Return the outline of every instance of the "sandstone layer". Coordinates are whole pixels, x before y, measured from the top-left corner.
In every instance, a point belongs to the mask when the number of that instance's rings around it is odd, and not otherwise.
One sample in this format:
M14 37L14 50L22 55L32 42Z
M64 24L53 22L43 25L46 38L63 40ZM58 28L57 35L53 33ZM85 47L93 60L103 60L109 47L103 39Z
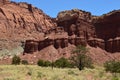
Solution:
M18 46L23 45L21 44L27 40L31 39L35 39L39 40L43 39L44 35L45 32L50 29L56 27L56 25L53 20L52 18L51 18L47 15L43 13L43 11L35 7L30 4L24 3L19 3L11 2L8 0L0 0L0 49L4 49L8 48L6 49L14 48Z
M60 12L57 17L53 19L47 15L41 10L35 7L30 4L24 3L19 3L11 2L8 0L1 0L0 3L0 51L8 50L17 49L17 47L21 47L23 50L17 52L23 54L20 54L21 59L26 59L31 63L29 64L34 64L36 63L38 59L53 60L55 60L61 57L64 57L69 58L71 55L72 51L75 47L79 45L83 45L89 48L90 49L88 55L90 55L94 62L97 63L103 63L108 60L115 59L120 59L120 53L119 55L120 49L120 22L119 24L120 18L120 12L119 10L113 11L107 14L100 16L94 16L89 12L84 11L76 9L68 10ZM0 59L0 63L4 61L10 56L10 51L8 56L8 53L6 59L6 55L3 59L3 61L1 60ZM7 63L11 62L9 60L5 62Z
M56 22L58 27L55 28L47 31L49 32L47 34L46 32L45 39L41 41L36 41L34 40L30 41L26 41L25 48L26 49L24 49L26 53L32 53L36 52L41 53L41 49L42 50L52 45L58 52L59 56L61 55L65 57L70 57L71 53L72 50L78 45L90 46L90 50L89 54L96 63L101 62L99 63L103 63L108 60L117 59L120 57L118 56L119 57L114 56L115 52L119 52L120 48L119 37L119 23L115 23L118 24L116 27L113 26L115 22L114 22L113 22L115 18L115 20L120 17L116 17L116 18L111 17L112 16L117 12L120 12L118 11L112 12L105 15L98 17L96 17L92 16L89 12L81 11L83 10L72 9L74 10L63 11L59 13L56 19ZM71 50L68 48L70 45L74 46ZM44 52L44 54L49 54L54 52ZM109 18L109 16L111 19L106 19L106 17ZM113 18L113 21L110 21L112 18ZM112 22L112 23L111 24L108 22ZM110 53L114 53L113 55ZM116 14L115 16L117 16ZM117 55L119 55L118 53ZM49 60L48 58L47 60ZM63 55L64 54L66 55Z

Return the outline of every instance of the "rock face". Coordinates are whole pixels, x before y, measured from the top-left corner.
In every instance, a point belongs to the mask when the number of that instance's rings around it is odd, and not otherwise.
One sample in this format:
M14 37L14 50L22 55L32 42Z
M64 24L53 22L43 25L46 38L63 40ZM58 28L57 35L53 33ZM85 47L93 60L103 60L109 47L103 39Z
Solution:
M104 42L105 46L105 49L106 51L114 53L115 52L120 52L120 22L119 24L120 18L120 11L119 10L117 11L113 11L107 14L100 17L97 17L97 19L95 18L93 19L93 23L95 27L97 37L104 40L105 44Z
M58 14L57 20L56 18L57 26L59 26L53 29L49 30L48 30L43 41L38 41L38 47L39 51L44 48L51 45L55 45L54 46L56 49L68 47L68 44L71 44L76 46L79 45L84 45L86 46L88 42L86 42L90 40L88 39L92 39L90 38L94 39L96 35L95 36L95 31L94 27L90 22L90 17L91 17L90 13L78 10L73 10L69 11L61 12ZM34 47L33 42L34 41L29 42L29 44L26 42L26 46L28 44L28 45L30 44L33 45L33 49ZM26 51L27 47L26 49L25 47L25 53ZM30 51L30 53L32 49L29 49ZM46 38L48 39L45 39Z
M3 5L10 2L9 0L0 0L0 5Z
M38 9L37 8L32 6L31 4L23 3L19 3L11 2L8 0L0 0L0 45L2 49L8 49L16 47L21 45L22 43L20 42L25 42L27 40L33 39L42 40L44 36L44 33L48 31L50 29L56 27L56 25L54 21L50 17L43 13L43 11ZM12 43L12 44L10 43L11 41ZM4 44L3 42L4 40Z
M54 56L54 61L58 58L63 57L69 58L71 55L72 50L78 45L83 45L89 47L90 47L91 51L90 54L94 61L98 62L101 61L102 63L107 60L118 58L114 55L116 57L111 57L111 53L110 55L109 52L113 53L116 52L120 52L120 22L119 24L120 18L120 11L114 11L105 15L101 16L92 16L91 13L84 11L76 9L71 10L63 11L58 14L57 18L52 18L43 13L43 11L34 7L30 4L24 3L19 3L11 2L8 0L0 0L0 50L9 49L15 48L19 46L23 47L24 51L23 54L25 55L21 55L22 60L23 59L27 59L30 61L35 61L36 62L39 58L49 60L51 59L51 55ZM104 52L102 53L100 55L100 52Z
M105 15L99 17L95 17L93 16L88 12L83 11L79 10L67 10L69 11L64 11L59 13L56 19L57 25L59 27L49 29L45 35L44 40L40 41L32 41L28 43L31 45L33 45L30 49L25 48L25 53L28 49L30 51L27 53L33 53L37 50L33 48L37 45L38 46L35 48L39 49L36 51L41 53L41 50L45 49L47 47L52 46L57 50L59 55L64 54L68 54L62 56L70 57L71 50L68 50L70 45L73 45L74 47L78 45L82 45L87 46L89 45L91 50L89 55L91 56L94 61L95 62L99 62L100 59L102 64L103 63L108 60L115 59L117 59L116 56L114 57L109 53L108 52L114 53L115 52L120 52L120 41L119 18L120 20L119 15L120 15L119 11L112 12ZM97 54L98 52L99 54L99 55ZM27 43L26 44L27 46ZM33 44L34 42L34 45ZM49 55L49 52L48 53ZM103 53L100 53L101 52Z
M34 51L33 49L37 44L37 48L39 52L40 51L45 48L49 46L53 45L54 48L58 50L59 54L61 54L63 53L62 50L70 45L75 45L73 46L82 45L86 46L88 45L92 47L97 48L98 47L102 49L100 50L106 50L105 54L101 54L104 55L109 55L108 58L110 58L110 55L106 53L108 52L112 52L112 53L116 52L120 52L120 39L119 20L120 19L119 16L120 15L119 11L112 12L105 15L99 17L95 17L93 16L88 12L83 11L74 9L76 10L72 10L64 11L59 13L56 19L57 25L59 27L49 29L45 35L44 40L36 42L34 41L29 42L30 45L33 45L33 47L30 48L28 53L32 53L36 51L36 48ZM25 52L29 49L25 48ZM69 54L68 52L64 52L65 54ZM26 44L27 46L27 43ZM34 45L33 44L34 42Z

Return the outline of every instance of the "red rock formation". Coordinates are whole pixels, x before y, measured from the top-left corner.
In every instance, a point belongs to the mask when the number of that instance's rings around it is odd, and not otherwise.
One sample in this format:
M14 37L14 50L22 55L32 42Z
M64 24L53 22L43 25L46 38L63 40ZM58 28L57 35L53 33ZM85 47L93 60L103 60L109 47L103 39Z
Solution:
M69 47L69 43L71 45L77 46L78 45L90 45L90 46L95 48L98 49L98 47L102 49L99 50L105 50L109 52L119 52L120 50L119 45L120 47L120 40L118 36L120 35L119 32L120 32L119 27L119 26L114 28L114 26L113 22L110 22L109 19L106 20L104 21L104 16L103 18L99 17L95 18L90 15L91 14L80 10L71 10L69 11L64 11L59 13L57 19L56 18L57 26L61 26L53 29L51 29L46 33L45 38L44 40L39 42L39 51L40 51L44 48L54 45L53 47L58 51L59 55L66 54L64 55L69 55L67 47ZM103 62L107 60L109 58L113 59L114 58L109 55L106 51L105 54L103 53L100 55L99 56L105 55L104 56ZM109 18L109 16L107 16L108 18ZM83 16L86 15L88 16ZM96 56L98 55L93 55ZM107 58L106 60L104 59ZM119 24L118 22L117 24ZM106 54L106 58L105 56ZM101 57L100 59L102 59ZM106 16L105 18L106 19ZM34 46L33 47L34 49Z
M3 5L9 3L9 0L0 0L0 5Z
M31 62L32 60L32 63L36 62L39 58L49 60L51 59L51 54L55 61L57 58L64 57L69 58L71 55L71 51L78 45L84 45L88 47L89 46L91 50L90 55L93 59L93 60L97 62L101 61L102 63L107 60L117 58L114 54L115 58L110 56L112 55L107 52L120 52L120 22L119 24L120 18L120 11L114 11L108 14L98 17L92 16L91 13L80 10L75 9L66 11L63 11L58 14L57 18L53 19L43 13L43 11L34 7L30 4L24 3L19 3L11 2L8 0L1 0L0 3L0 50L4 49L8 49L16 47L21 46L21 43L24 47L24 53L33 53L31 54L20 55L22 59L27 59Z
M64 56L70 57L71 49L72 51L74 47L78 45L85 45L85 46L89 45L91 50L90 49L90 54L87 55L90 55L92 57L93 61L99 63L103 63L108 60L113 59L117 59L117 58L114 54L113 58L112 55L109 53L108 52L113 52L111 53L118 52L120 51L120 38L119 40L120 33L119 26L119 22L116 23L117 26L115 28L115 22L112 22L110 19L112 19L112 18L110 18L113 14L103 16L99 17L94 17L90 15L91 14L80 10L71 10L69 11L64 11L59 13L57 19L56 18L57 26L61 26L48 30L43 41L38 42L39 46L39 52L43 51L43 49L45 49L50 46L53 46L59 56ZM71 45L75 46L69 49L68 47ZM117 21L116 20L116 18L114 18L113 16L113 21ZM115 13L113 12L115 15L116 13L115 11ZM48 53L49 55L49 51L50 51L49 49ZM86 15L88 16L83 16ZM34 48L34 45L33 46Z
M7 42L0 44L1 45L5 45L1 47L4 48L10 49L8 47L9 41L13 42L14 46L10 47L13 48L17 46L19 46L15 41L19 42L20 45L21 43L21 41L29 40L33 39L38 40L43 40L44 38L44 33L51 29L52 27L53 29L56 25L54 21L50 17L43 13L43 11L34 7L30 4L24 3L19 3L9 2L9 0L0 0L0 6L1 4L0 9L0 40L4 40ZM10 3L7 3L8 2ZM3 3L5 4L2 4Z
M31 40L27 40L25 46L24 52L31 53L38 51L38 42L36 41Z
M95 27L97 37L104 40L105 42L105 50L109 51L107 52L113 52L111 53L115 52L119 52L120 50L119 46L120 46L119 42L120 32L120 22L119 24L120 18L120 11L119 10L117 11L113 11L105 15L95 18L93 18L93 23Z

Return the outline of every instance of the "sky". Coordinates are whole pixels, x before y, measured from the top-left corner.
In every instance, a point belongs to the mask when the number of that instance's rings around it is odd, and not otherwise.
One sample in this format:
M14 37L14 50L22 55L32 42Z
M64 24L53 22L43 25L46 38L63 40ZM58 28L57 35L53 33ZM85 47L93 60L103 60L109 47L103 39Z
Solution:
M20 2L26 2L33 5L33 6L37 7L42 10L43 10L43 12L52 17L56 17L59 12L61 11L75 9L79 9L87 11L92 13L92 15L100 16L101 15L109 12L113 10L117 10L120 9L120 0L13 0L11 1Z

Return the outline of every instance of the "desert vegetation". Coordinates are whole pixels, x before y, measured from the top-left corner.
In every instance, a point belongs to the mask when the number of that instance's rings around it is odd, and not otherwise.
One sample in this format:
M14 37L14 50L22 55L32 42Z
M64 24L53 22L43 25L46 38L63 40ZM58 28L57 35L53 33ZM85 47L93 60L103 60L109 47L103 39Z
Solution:
M111 73L113 76L113 80L119 80L118 76L120 76L120 61L119 61L111 60L113 61L109 61L105 62L104 66L105 68L106 73L107 72L111 72Z
M18 65L19 63L20 65L21 60L19 56L14 55L12 59L12 64Z
M12 59L12 65L0 65L0 80L120 80L120 62L118 61L112 60L114 61L109 61L105 62L104 66L99 67L95 65L93 67L93 64L91 58L85 54L87 53L89 49L88 49L83 46L77 46L73 51L73 56L69 59L63 58L63 57L53 62L41 60L42 59L38 60L37 65L29 65L28 61L26 60L21 60L20 57L19 57L15 55Z
M72 54L71 58L67 59L63 57L58 59L58 60L50 62L51 61L39 60L38 59L37 65L29 65L28 61L26 60L21 60L19 56L13 56L12 60L12 64L10 65L1 65L0 68L0 80L34 80L120 80L120 63L119 61L111 60L113 61L108 61L104 63L104 66L99 67L93 64L92 59L88 56L85 54L90 51L89 50L89 49L83 46L78 45L72 52Z
M35 65L1 65L0 68L0 80L120 80L120 78L118 74L116 79L110 72L106 72L103 67L95 67L94 69L90 69L86 68L83 70L79 71L79 69L77 68L56 68L52 69L51 67L42 67Z
M95 68L93 66L92 59L88 56L85 54L90 51L89 50L89 49L84 46L78 45L80 46L78 46L74 49L72 53L74 54L72 55L71 59L75 65L77 67L78 67L79 70L83 70L85 67L90 68Z

